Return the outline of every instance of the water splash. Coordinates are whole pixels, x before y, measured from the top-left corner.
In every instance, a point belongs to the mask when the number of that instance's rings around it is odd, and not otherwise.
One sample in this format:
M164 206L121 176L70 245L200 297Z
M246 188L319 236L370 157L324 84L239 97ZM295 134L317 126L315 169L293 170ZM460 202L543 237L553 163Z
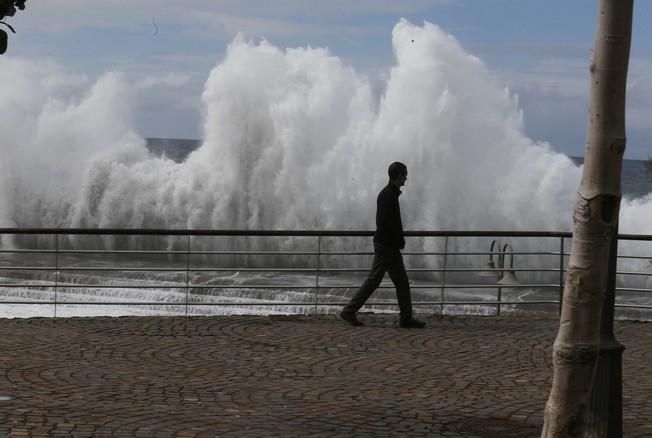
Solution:
M317 229L372 229L376 194L385 181L387 164L398 159L409 166L409 179L402 205L406 229L529 229L570 230L572 209L581 171L566 156L553 152L546 143L535 143L524 135L523 116L516 96L508 91L480 60L466 52L454 38L430 22L418 27L402 19L393 29L392 39L396 60L380 99L375 97L368 79L324 49L302 48L282 50L264 41L256 44L239 36L230 44L224 59L210 72L202 97L205 110L204 143L182 163L151 157L131 126L129 85L119 73L107 73L95 83L70 75L52 63L32 63L9 58L1 60L0 81L16 85L0 89L0 142L3 156L0 195L0 226L224 228ZM622 231L650 232L645 213L650 207L647 201L623 203Z

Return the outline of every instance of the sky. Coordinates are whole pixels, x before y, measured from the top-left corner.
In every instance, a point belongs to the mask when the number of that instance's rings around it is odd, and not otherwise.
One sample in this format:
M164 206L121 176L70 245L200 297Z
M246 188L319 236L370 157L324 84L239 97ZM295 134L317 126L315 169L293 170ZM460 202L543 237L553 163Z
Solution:
M17 34L11 36L6 56L52 62L79 78L91 81L108 71L121 71L142 91L135 95L135 126L141 136L200 139L202 118L201 94L210 70L222 60L228 45L238 34L255 41L263 39L278 47L324 47L371 80L378 95L382 94L384 81L394 61L391 43L391 29L402 17L418 25L426 21L437 25L455 37L467 51L481 59L504 86L517 96L523 109L526 134L534 140L548 142L553 149L574 156L583 156L587 125L589 78L588 68L595 31L598 0L183 0L28 0L26 10L4 20L16 28ZM646 159L652 155L652 4L639 0L635 7L628 89L626 159Z

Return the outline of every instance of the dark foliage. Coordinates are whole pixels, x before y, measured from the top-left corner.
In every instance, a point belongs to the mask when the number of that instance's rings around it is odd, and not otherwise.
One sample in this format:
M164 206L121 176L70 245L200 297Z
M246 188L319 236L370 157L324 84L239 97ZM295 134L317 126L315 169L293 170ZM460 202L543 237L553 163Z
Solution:
M0 0L0 20L6 16L14 16L17 10L24 10L25 6L26 0Z
M25 6L26 0L0 0L0 20L6 17L10 17L14 16L17 10L24 10ZM4 30L0 30L0 54L5 54L7 47L7 34ZM14 33L16 32L13 27L6 23L2 21L0 23L4 25Z

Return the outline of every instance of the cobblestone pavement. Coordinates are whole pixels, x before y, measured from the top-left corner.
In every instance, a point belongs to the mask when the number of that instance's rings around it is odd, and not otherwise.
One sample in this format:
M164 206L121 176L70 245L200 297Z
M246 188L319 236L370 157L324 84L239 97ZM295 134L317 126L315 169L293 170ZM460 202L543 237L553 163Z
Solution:
M306 317L145 317L0 320L0 436L123 437L299 437L384 436L475 437L538 437L551 379L551 345L558 329L556 319L521 317L463 317L429 318L427 329L398 329L394 316L363 315L366 326L353 328L332 316ZM616 324L618 339L627 346L624 356L624 419L626 437L652 437L652 323L620 322Z

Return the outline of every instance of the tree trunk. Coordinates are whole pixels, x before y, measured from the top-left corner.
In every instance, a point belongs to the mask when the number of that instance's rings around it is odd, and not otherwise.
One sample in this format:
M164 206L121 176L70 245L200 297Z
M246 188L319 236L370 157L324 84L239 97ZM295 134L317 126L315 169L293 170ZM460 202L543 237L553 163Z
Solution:
M553 349L554 379L545 410L542 438L573 437L588 437L592 434L585 429L588 402L597 361L600 341L600 322L606 288L611 240L617 232L621 194L620 187L623 154L625 149L625 97L632 24L633 0L600 0L598 24L590 70L591 74L591 89L588 132L583 173L574 212L574 229L559 328Z

